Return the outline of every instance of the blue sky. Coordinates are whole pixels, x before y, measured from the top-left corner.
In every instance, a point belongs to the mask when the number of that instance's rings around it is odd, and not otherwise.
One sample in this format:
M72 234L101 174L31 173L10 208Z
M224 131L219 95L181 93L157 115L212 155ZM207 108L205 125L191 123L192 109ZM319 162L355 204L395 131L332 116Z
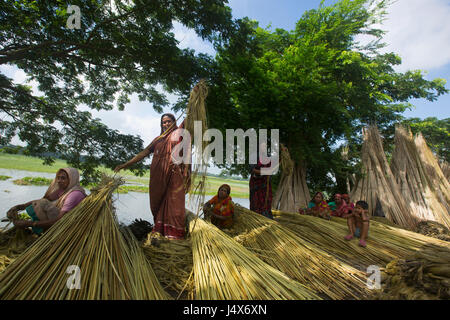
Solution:
M427 80L439 77L447 80L447 88L450 88L450 0L397 0L388 10L388 16L382 27L386 32L385 41L389 46L384 50L399 53L404 62L397 71L404 71L414 69L427 70ZM260 27L265 27L271 24L272 29L279 28L290 30L294 28L297 20L301 17L305 10L316 8L320 5L320 0L228 0L235 19L247 16L260 22ZM115 111L91 111L95 117L99 118L110 127L127 134L140 135L146 145L159 133L159 121L160 115L155 112L149 103L141 102L134 96L130 105L126 107L125 112ZM441 119L450 117L450 93L432 103L422 99L409 101L416 106L413 110L405 112L405 117L415 117L424 118L433 116ZM176 37L180 42L180 47L190 47L200 52L215 54L209 43L204 42L196 36L194 32L176 23L174 31ZM2 66L0 70L18 82L26 81L26 75L20 70L12 66ZM326 5L336 2L335 0L326 0ZM169 100L174 103L177 97L171 96ZM30 83L35 89L36 84ZM166 112L171 110L167 107Z

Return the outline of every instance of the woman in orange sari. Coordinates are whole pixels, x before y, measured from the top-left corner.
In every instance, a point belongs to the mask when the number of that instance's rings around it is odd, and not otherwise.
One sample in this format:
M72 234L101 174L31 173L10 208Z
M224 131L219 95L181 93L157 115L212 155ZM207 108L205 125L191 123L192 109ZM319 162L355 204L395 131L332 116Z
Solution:
M232 227L233 223L234 207L233 209L232 199L230 196L231 189L229 185L225 184L219 187L218 194L206 203L205 204L203 209L206 216L210 216L213 224L220 228L228 228Z
M153 152L153 157L150 169L150 178L149 189L150 205L154 220L153 232L157 232L170 239L183 239L185 235L185 195L187 191L190 174L190 166L183 163L174 163L172 156L172 150L181 140L180 132L176 129L184 127L184 121L178 128L174 114L163 114L161 118L161 135L156 138L142 151L132 159L125 163L116 167L115 173L140 161Z

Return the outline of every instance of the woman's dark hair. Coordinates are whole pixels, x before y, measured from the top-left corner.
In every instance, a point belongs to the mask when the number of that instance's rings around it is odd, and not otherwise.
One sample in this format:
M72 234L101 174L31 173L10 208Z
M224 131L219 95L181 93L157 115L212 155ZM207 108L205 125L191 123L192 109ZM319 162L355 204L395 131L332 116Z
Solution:
M176 123L176 119L174 115L170 113L166 113L161 116L160 124L161 130L161 135L163 132L163 127L162 122L163 124L163 118L165 117L169 117L174 122L172 123Z
M172 118L170 119L174 122L176 122L176 119L174 115L170 113L166 113L162 115L161 118L161 126L162 124L163 118L167 116L167 117Z
M355 205L355 206L359 206L365 210L368 210L369 207L367 202L362 200L358 201L357 201Z
M231 188L228 184L224 184L220 186L218 190L219 192L221 188L225 188L227 191L227 195L230 195L231 189Z

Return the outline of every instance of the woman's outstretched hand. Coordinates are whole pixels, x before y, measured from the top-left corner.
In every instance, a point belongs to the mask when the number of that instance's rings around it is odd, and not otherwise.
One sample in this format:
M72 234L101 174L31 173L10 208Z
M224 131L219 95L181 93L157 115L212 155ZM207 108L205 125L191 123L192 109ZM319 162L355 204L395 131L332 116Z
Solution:
M116 173L125 168L126 168L126 165L125 164L121 164L117 166L114 170L115 173L116 171Z

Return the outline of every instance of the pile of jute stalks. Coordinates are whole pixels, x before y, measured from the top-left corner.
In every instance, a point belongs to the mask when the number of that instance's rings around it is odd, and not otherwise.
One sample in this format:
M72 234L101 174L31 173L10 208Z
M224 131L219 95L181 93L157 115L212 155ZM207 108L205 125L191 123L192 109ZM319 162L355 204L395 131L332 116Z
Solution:
M123 234L119 229L112 202L111 195L123 181L105 176L100 188L95 190L74 209L62 218L36 241L0 274L0 299L80 299L84 300L99 299L170 299L169 295L162 288L138 243L130 233Z
M74 210L33 243L0 274L0 299L227 299L283 299L287 300L308 299L409 299L430 298L447 299L449 274L448 265L450 248L449 243L372 220L366 249L359 247L356 241L344 241L347 230L345 219L334 218L330 221L303 215L274 211L275 222L235 204L235 226L229 230L221 230L192 213L187 214L189 234L186 240L171 241L151 233L140 245L129 232L118 227L110 194L121 182L111 178L105 180L102 187L95 191ZM366 267L377 264L383 272L382 291L370 291L367 287ZM78 266L80 290L71 290L68 286L74 274L66 272L70 266Z

